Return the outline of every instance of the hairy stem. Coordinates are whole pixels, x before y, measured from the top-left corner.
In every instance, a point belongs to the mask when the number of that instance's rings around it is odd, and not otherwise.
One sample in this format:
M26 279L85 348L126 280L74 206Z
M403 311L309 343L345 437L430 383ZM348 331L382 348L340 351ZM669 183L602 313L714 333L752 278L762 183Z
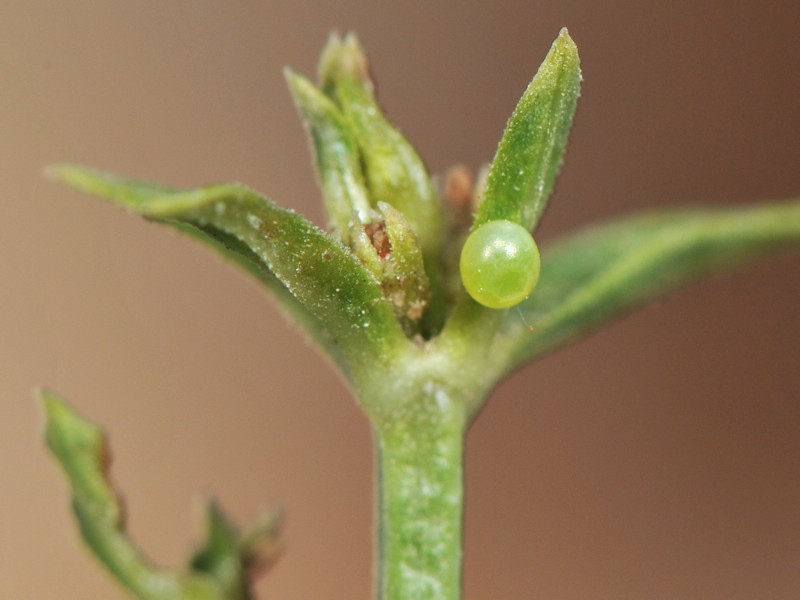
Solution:
M458 600L461 596L462 519L463 507L463 444L466 418L462 402L442 387L431 382L423 387L408 413L408 418L400 419L378 431L379 461L379 544L380 558L378 596L380 600Z

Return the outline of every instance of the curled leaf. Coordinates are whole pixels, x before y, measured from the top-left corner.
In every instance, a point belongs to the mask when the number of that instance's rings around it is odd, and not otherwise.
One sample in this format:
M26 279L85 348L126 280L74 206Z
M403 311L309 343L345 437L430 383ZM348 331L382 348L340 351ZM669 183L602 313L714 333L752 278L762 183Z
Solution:
M80 416L60 398L48 391L41 391L46 417L46 439L48 447L63 469L71 489L72 505L83 539L96 557L124 587L141 600L250 600L247 581L241 580L234 585L228 575L221 577L219 572L190 569L186 571L175 571L158 568L148 561L130 539L125 529L124 511L118 495L110 484L108 475L109 459L105 435L98 427ZM245 571L238 556L230 557L240 564L227 566L227 570Z

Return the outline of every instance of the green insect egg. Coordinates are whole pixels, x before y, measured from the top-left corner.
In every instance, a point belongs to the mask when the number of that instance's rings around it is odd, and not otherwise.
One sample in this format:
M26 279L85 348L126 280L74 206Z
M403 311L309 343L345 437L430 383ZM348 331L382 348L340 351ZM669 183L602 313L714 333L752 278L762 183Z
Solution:
M540 256L538 248L530 233L520 225L504 220L487 222L474 230L468 237L462 249L460 260L460 271L463 284L470 296L479 303L490 308L502 309L514 306L524 300L533 289L539 277L540 269Z

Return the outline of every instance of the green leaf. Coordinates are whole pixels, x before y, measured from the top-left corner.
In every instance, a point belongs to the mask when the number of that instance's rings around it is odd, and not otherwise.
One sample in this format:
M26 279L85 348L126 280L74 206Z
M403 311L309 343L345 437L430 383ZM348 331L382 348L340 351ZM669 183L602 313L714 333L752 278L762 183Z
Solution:
M68 480L71 489L73 510L78 521L83 539L97 558L125 588L142 600L247 600L247 595L228 595L218 581L207 574L199 572L174 572L156 567L147 560L129 538L125 530L124 513L118 496L110 484L108 476L109 458L104 434L98 427L81 417L61 399L50 392L41 391L46 417L46 442L51 452L59 462Z
M375 219L374 211L371 207L362 173L358 145L338 107L308 80L286 69L285 74L291 93L308 129L311 144L315 157L317 174L331 226L339 235L344 243L348 245L351 220L356 216L361 223L369 223Z
M509 120L490 169L473 228L493 220L508 220L531 230L535 228L544 210L561 163L577 102L581 78L577 48L564 27L556 39L544 61L523 95Z
M576 234L545 249L543 253L541 278L532 295L516 309L507 311L491 353L495 377L499 377L523 363L586 335L608 321L701 278L733 269L800 243L800 201L794 201L734 209L682 210L628 218Z
M173 193L180 192L175 188L158 183L121 177L114 174L83 166L70 164L55 164L46 167L43 172L44 176L50 180L64 183L77 190L110 200L115 203L132 210L153 198Z
M326 355L334 361L344 373L348 373L348 362L340 347L322 322L296 299L251 249L242 242L231 236L225 236L220 232L216 232L216 237L212 237L207 233L193 226L175 222L164 222L202 244L208 246L219 255L242 269L264 285L287 320L297 326L302 333L306 334L309 341L319 345Z
M208 503L206 513L206 539L204 544L193 556L189 565L191 570L210 575L224 591L225 598L240 598L247 600L253 598L249 585L255 572L270 566L277 557L277 534L281 519L279 513L269 512L257 521L257 526L249 535L243 536L238 529L228 518L214 501ZM259 552L259 547L264 549Z
M215 502L211 502L207 505L206 516L206 540L202 547L195 553L190 562L190 566L193 570L211 575L219 581L224 582L224 587L240 597L244 595L247 588L239 555L240 534L237 528L226 516Z
M300 316L299 322L311 336L329 350L346 373L382 360L391 360L393 353L406 339L378 283L353 254L332 238L292 211L277 207L274 203L239 184L221 184L190 191L164 191L159 187L123 179L76 166L61 166L50 169L49 175L86 192L107 197L149 219L178 227L185 231L190 227L200 236L208 239L216 249L225 248L226 257L236 256L237 263L245 265L272 289L276 289L272 276L285 291L275 294L290 314Z
M427 170L415 149L395 127L384 116L375 98L365 55L355 36L350 34L343 40L332 36L321 58L319 71L322 89L340 106L359 144L372 206L385 202L400 211L408 221L421 246L427 272L433 285L439 286L443 237L443 219L441 206ZM438 295L434 289L434 300L438 302Z
M382 280L384 273L383 261L380 257L374 244L373 239L376 230L382 226L380 222L363 225L354 223L352 224L350 234L350 239L351 249L371 275L378 281Z
M430 297L430 283L425 271L421 249L417 239L404 215L386 203L379 203L379 209L384 216L385 230L390 249L384 261L385 273L382 282L385 293L394 307L396 317L401 321L407 334L417 333L420 318Z

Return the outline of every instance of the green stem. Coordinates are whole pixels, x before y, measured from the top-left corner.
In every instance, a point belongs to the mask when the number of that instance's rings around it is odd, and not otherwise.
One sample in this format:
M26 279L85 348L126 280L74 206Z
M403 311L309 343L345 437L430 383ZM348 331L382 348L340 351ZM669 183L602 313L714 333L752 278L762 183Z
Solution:
M378 597L382 600L457 600L461 597L462 521L463 505L463 444L466 419L463 401L455 398L444 388L431 382L424 386L402 418L394 421L378 430L380 500L379 532L380 568Z

